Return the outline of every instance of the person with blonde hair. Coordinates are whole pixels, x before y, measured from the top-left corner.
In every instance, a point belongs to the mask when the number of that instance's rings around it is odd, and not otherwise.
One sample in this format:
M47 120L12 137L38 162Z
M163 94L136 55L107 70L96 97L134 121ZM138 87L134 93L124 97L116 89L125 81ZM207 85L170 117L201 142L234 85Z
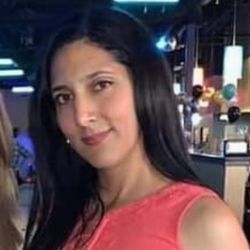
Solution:
M10 167L11 158L12 142L12 127L8 116L5 107L2 95L0 94L0 250L15 250L19 248L22 241L22 237L17 225L18 221L17 194L17 186L15 178L13 173Z

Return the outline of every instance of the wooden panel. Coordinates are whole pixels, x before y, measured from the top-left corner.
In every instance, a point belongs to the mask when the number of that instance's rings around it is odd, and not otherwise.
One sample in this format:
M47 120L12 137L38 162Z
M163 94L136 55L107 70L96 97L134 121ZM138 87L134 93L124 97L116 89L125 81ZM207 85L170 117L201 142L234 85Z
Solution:
M248 166L228 166L226 167L225 176L224 195L224 199L233 210L235 213L241 224L243 223L243 218L245 206L245 194L246 184L249 172L248 171Z

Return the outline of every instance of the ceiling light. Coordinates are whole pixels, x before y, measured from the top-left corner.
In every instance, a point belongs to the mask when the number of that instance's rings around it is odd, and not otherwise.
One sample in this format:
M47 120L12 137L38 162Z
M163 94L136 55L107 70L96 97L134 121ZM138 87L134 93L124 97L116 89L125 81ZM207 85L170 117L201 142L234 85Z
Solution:
M224 48L223 63L223 78L224 80L223 85L227 85L229 83L233 83L236 87L237 85L238 79L242 79L243 65L243 46L235 45L231 45L233 46L227 46Z
M203 67L194 67L193 70L193 86L199 85L203 86L204 78L204 71Z
M113 0L114 2L123 3L177 3L180 1L178 0Z
M34 92L34 88L31 86L15 86L17 87L12 87L11 90L12 93L30 93Z
M10 58L0 58L0 65L12 65L16 63Z
M24 71L21 69L9 69L7 70L0 70L0 77L5 77L18 76L22 76L24 75Z
M177 45L177 41L175 37L173 36L165 35L161 37L160 37L156 44L157 48L164 51L170 52L176 49Z
M162 49L160 50L165 50L165 48L167 44L166 37L164 36L162 36L156 44L157 48Z

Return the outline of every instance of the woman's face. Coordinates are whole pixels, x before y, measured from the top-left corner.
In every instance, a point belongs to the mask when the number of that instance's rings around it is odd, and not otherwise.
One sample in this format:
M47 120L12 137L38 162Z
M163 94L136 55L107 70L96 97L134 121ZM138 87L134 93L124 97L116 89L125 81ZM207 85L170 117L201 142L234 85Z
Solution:
M96 168L107 168L128 163L132 159L137 158L138 152L142 152L142 147L139 138L139 132L135 108L132 83L127 68L115 60L111 53L91 43L79 40L65 46L57 52L52 63L51 75L52 87L52 94L56 108L57 120L59 126L65 137L69 139L72 148L86 160Z

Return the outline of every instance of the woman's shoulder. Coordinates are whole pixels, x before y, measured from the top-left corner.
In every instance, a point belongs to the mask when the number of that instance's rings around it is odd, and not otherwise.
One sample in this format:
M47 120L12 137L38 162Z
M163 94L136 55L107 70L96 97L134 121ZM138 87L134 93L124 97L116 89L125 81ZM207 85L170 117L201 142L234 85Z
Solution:
M239 223L231 210L222 200L204 196L196 201L186 212L182 219L179 229L179 239L184 249L189 250L189 249L196 250L217 250L221 249L234 250L234 249L241 250L250 250Z
M170 185L166 187L163 191L161 195L159 195L159 200L164 202L168 201L167 204L172 201L177 205L182 207L186 209L198 200L204 197L211 197L218 198L218 196L214 191L209 188L200 185L195 183L177 182L175 182Z

